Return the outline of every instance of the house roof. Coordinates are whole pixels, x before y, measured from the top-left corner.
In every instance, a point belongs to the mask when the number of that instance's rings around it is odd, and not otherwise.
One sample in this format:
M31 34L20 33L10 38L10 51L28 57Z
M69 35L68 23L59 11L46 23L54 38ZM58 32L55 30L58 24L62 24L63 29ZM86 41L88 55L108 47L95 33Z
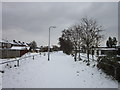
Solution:
M17 46L13 46L9 49L16 50L23 50L27 49L27 50L31 47L25 47Z
M26 47L22 47L14 46L10 48L12 49L21 50L26 49Z
M1 43L9 43L13 45L21 45L28 46L27 43L23 42L25 43L21 42L10 42L7 40L1 39L3 40L0 40Z
M7 41L9 40L7 40L1 39L3 40L0 40L1 43L11 43Z
M20 45L16 42L9 42L14 45Z
M36 49L34 50L41 50L38 48Z

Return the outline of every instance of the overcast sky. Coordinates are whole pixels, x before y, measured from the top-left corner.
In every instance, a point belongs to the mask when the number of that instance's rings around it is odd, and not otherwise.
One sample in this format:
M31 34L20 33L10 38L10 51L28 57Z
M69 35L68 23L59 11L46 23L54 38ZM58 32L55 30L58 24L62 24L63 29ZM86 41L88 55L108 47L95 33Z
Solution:
M86 17L95 18L98 22L98 24L103 26L105 30L103 33L105 35L105 39L103 41L102 45L104 45L106 40L109 36L113 36L118 37L118 3L116 2L112 3L114 2L109 3L107 1L106 3L104 2L99 3L99 2L94 3L90 2L89 3L77 2L79 3L71 2L55 2L48 2L43 3L41 2L37 3L31 2L20 2L16 3L10 2L3 2L2 5L2 31L3 38L10 40L14 40L12 39L28 42L30 42L34 40L37 42L38 46L44 45L48 45L48 28L52 25L54 25L58 28L52 29L51 30L51 44L56 44L58 43L58 39L61 35L61 31L66 28L70 27L70 26L75 24L79 22L81 18Z

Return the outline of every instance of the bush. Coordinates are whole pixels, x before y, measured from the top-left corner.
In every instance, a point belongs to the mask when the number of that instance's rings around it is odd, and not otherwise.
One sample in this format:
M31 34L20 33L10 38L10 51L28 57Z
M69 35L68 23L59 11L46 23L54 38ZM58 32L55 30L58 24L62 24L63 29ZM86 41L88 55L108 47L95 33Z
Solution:
M120 82L120 74L119 69L120 71L120 63L118 63L117 58L118 57L112 57L107 56L103 57L99 57L98 59L98 62L97 67L107 74L107 75L111 76L119 82Z

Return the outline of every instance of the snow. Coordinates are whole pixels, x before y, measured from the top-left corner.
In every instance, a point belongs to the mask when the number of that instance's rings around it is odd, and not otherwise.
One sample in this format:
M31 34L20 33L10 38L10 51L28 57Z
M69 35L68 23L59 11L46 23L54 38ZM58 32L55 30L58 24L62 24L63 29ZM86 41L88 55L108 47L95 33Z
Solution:
M6 40L2 39L3 40L0 40L1 43L10 43Z
M117 57L120 57L120 55L117 55Z
M16 42L9 42L14 45L20 45Z
M87 66L85 62L81 61L74 62L74 58L69 55L64 54L61 52L55 52L50 54L50 61L47 60L47 53L41 53L41 55L38 53L30 53L23 56L23 57L31 55L35 55L33 60L33 57L30 57L20 61L20 65L19 67L15 67L13 66L17 63L15 62L13 62L9 64L9 66L3 65L3 70L6 72L2 74L2 84L3 88L118 88L118 84L117 81L112 80L111 78L107 76L101 71L96 68L98 67L93 67L94 62L93 64L92 62L90 66ZM10 68L10 64L13 67L11 68ZM84 55L85 57L85 54L81 54Z
M12 46L11 49L20 50L28 49L28 47L18 46Z
M97 47L99 48L95 48L95 50L117 50L119 48L111 48L105 47L107 48L103 47Z

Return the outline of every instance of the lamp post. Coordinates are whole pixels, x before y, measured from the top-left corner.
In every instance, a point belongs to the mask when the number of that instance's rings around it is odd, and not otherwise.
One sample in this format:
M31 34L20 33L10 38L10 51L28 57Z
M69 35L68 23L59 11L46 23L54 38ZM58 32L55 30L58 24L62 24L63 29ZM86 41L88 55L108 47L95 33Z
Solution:
M48 49L48 62L50 59L50 32L51 28L56 28L56 26L50 26L49 29L49 36Z

